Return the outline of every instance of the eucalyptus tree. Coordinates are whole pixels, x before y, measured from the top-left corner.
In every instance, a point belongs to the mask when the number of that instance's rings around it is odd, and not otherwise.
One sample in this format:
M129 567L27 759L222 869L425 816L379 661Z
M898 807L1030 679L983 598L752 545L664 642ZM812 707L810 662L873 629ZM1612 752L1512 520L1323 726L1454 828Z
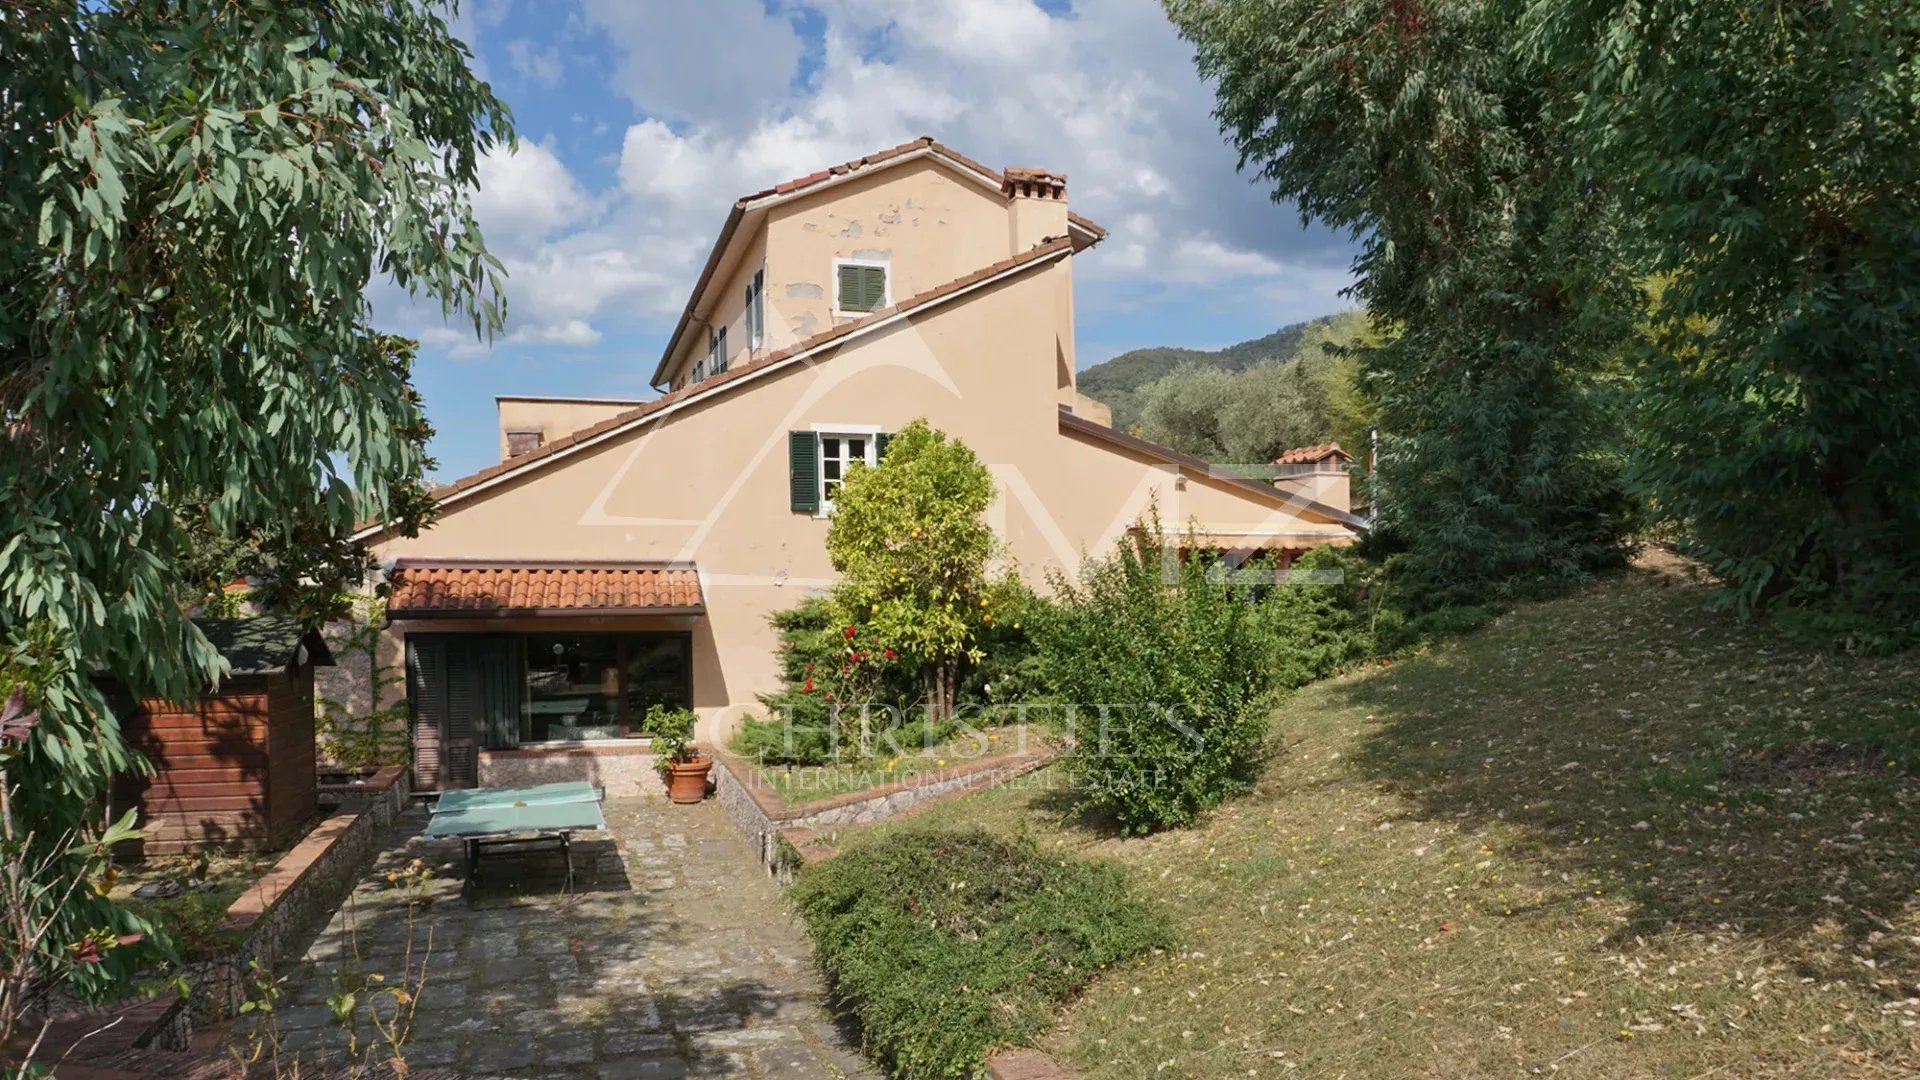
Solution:
M32 690L39 722L5 773L36 836L63 834L92 816L114 773L137 767L95 677L109 674L136 694L188 698L215 674L218 661L176 602L191 583L196 527L227 537L251 531L291 547L298 531L339 538L361 518L417 511L421 413L404 362L370 324L369 288L381 282L430 299L481 334L500 326L499 264L488 255L467 198L483 153L512 135L510 120L438 6L423 0L10 0L0 14L0 54L7 58L0 104L0 626L6 681ZM125 918L75 901L65 941Z
M1383 437L1376 496L1381 528L1443 601L1573 582L1623 556L1627 517L1617 445L1619 411L1609 374L1618 364L1609 211L1604 192L1567 151L1572 91L1513 44L1519 0L1165 0L1173 24L1195 46L1200 73L1216 86L1216 115L1247 169L1304 216L1350 232L1360 240L1354 296L1399 335L1361 355L1365 385L1378 396Z

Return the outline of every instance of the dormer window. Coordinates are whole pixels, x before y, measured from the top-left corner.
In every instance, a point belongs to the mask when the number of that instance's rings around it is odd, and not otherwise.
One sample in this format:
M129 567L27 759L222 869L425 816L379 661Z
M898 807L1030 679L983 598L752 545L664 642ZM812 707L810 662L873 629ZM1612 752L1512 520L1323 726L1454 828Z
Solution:
M884 261L848 259L835 260L835 314L860 315L886 308L891 303L889 264Z

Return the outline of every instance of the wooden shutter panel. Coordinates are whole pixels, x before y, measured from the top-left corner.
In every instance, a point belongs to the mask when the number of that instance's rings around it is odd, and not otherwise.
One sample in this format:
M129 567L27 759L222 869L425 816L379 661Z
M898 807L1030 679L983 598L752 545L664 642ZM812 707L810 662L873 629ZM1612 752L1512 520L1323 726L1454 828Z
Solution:
M818 438L812 431L789 431L790 503L792 511L815 513L819 508L818 459Z
M876 435L875 442L875 458L876 464L885 458L891 437L890 433L883 432Z
M480 688L481 669L480 652L473 642L456 642L449 645L447 656L445 747L443 781L448 788L473 787L477 782L476 722L481 711Z
M883 267L843 264L838 267L837 284L840 310L850 312L868 312L880 309L885 302L887 268Z
M415 784L421 789L438 789L441 783L444 751L442 736L445 725L445 681L446 671L444 643L436 641L421 642L410 638L406 643L407 663L407 693L412 712Z

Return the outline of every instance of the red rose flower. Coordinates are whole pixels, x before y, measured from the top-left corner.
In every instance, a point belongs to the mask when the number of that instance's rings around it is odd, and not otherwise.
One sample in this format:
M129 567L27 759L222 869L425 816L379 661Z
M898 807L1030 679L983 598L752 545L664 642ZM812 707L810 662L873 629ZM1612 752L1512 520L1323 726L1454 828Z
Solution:
M885 659L891 661L897 659L897 656L894 650L888 648L883 650L883 655Z
M850 625L844 629L844 634L849 640L855 637L857 632L855 626Z
M802 688L804 693L812 693L814 685L813 681L810 677L805 680Z

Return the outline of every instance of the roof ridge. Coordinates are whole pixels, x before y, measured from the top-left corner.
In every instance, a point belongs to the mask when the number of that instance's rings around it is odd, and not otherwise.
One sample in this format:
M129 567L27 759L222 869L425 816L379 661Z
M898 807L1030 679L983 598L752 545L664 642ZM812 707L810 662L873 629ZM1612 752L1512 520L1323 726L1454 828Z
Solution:
M471 488L544 461L589 440L631 424L688 399L717 391L770 367L821 348L861 330L941 301L989 278L1030 265L1071 250L1071 240L1065 236L1048 238L1026 252L997 262L801 340L789 346L705 380L675 389L643 404L546 443L537 448L434 488L428 494L436 503ZM355 529L356 534L385 527L383 522L364 521Z

